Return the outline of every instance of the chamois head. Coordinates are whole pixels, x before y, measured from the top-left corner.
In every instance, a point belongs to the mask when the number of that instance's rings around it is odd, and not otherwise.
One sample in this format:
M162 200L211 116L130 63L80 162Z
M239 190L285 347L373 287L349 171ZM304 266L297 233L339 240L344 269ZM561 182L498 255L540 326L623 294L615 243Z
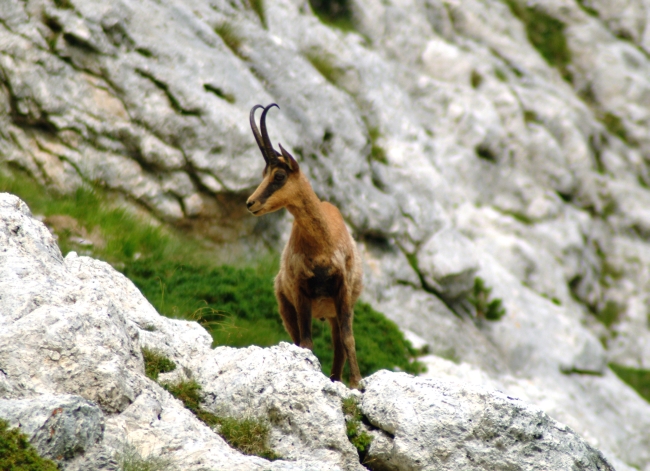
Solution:
M281 209L290 202L298 184L299 166L295 159L279 144L281 154L273 148L267 132L265 120L267 112L273 107L280 107L275 103L265 107L256 104L250 111L250 124L258 146L266 163L263 173L263 180L255 191L247 200L247 206L252 215L259 216ZM261 133L255 122L255 110L263 107L260 123Z

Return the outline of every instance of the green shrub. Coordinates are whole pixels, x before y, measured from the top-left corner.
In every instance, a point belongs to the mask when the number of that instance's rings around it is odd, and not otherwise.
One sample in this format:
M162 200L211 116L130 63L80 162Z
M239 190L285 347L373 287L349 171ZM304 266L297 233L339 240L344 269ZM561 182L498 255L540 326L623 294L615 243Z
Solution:
M159 351L144 347L142 349L142 353L145 365L145 375L156 382L160 373L164 373L174 371L176 367L175 363L167 358Z
M267 446L270 430L268 425L259 419L251 418L238 419L231 417L221 417L201 408L200 403L202 399L201 392L201 386L194 380L162 385L163 387L179 400L202 421L211 427L218 427L219 434L234 448L248 455L254 455L272 460L280 458Z
M8 471L55 471L59 468L53 461L40 457L37 451L29 442L26 436L17 428L9 429L9 424L7 421L0 419L0 469Z
M346 433L349 440L357 449L361 462L364 462L367 452L372 441L373 437L366 432L361 426L361 422L363 418L362 414L358 406L357 400L354 396L350 396L342 401L342 409L345 417L346 425Z
M490 299L490 296L492 289L486 286L484 280L476 276L472 292L469 298L469 302L476 308L476 319L485 319L491 321L496 321L502 318L506 313L505 308L503 308L501 299Z
M650 402L650 370L639 369L611 363L609 366L620 379L637 391L639 395L649 402Z
M169 316L197 320L211 332L215 345L242 347L251 345L270 346L282 341L291 341L283 326L273 291L274 267L250 268L236 268L228 266L210 267L169 262L162 263L140 260L129 263L123 272L133 281L152 304L162 313ZM362 374L366 376L380 369L397 369L415 374L423 371L423 366L414 360L417 353L405 339L395 324L366 304L359 302L355 307L354 328L359 366ZM318 356L325 374L329 375L333 354L329 324L314 319L313 327L314 353Z

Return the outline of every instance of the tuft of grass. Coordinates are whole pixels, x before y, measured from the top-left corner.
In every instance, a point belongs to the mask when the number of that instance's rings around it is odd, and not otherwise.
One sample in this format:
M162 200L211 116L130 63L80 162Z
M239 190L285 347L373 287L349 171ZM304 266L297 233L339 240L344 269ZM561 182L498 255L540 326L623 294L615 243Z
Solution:
M625 366L613 363L610 363L609 366L619 378L633 388L642 397L647 401L650 402L650 370L640 369Z
M472 70L471 74L470 81L472 88L476 89L480 87L483 82L483 77L478 71L474 70Z
M260 20L261 24L266 30L267 28L266 16L264 4L264 0L250 0L250 4L251 8L256 14Z
M243 41L242 42L241 34L235 26L230 23L225 22L215 27L214 31L220 36L228 48L236 55L242 58L241 49L242 45Z
M52 460L42 458L34 447L30 444L26 435L20 432L18 428L10 429L7 421L0 419L0 469L14 471L57 471L58 467Z
M617 322L618 322L624 309L623 307L616 302L612 300L607 300L604 307L600 310L595 313L596 318L606 327L609 329Z
M591 16L596 17L596 19L599 15L598 12L593 6L590 0L577 0L578 5L582 8L581 9Z
M355 31L355 27L350 6L348 0L310 0L310 4L315 14L323 23L346 32Z
M525 6L517 0L504 0L514 14L522 21L526 29L528 38L533 45L550 65L557 68L566 81L572 82L572 78L568 66L571 61L571 55L564 32L565 24L545 12L536 6Z
M381 163L387 165L388 161L385 150L380 146L379 146L377 142L381 136L380 130L376 127L369 127L368 131L371 143L371 151L370 155L370 159Z
M267 445L270 431L269 426L261 420L253 418L238 419L231 417L221 417L201 408L200 403L202 399L201 392L201 386L194 380L168 384L162 386L180 401L201 420L209 426L218 428L218 433L234 448L245 454L259 456L271 460L280 458Z
M319 53L310 51L306 56L307 59L318 72L329 82L333 85L337 87L337 81L342 77L342 71L335 65L331 59Z
M483 279L476 276L472 292L469 298L469 302L476 308L476 319L485 319L491 321L499 321L506 313L505 308L503 308L501 299L491 299L490 295L492 290L492 288L487 287Z
M115 457L118 463L120 471L170 471L174 469L171 460L157 456L150 455L144 458L132 444L128 443L124 444L123 448Z
M629 137L628 132L620 117L610 112L605 112L600 118L602 123L604 124L606 128L611 134L615 135L628 144L632 144L632 139Z
M366 432L361 426L363 416L358 406L357 400L355 396L350 396L342 401L342 409L345 417L346 425L346 433L349 440L355 447L358 452L360 460L363 463L367 454L370 444L372 443L373 437Z
M145 347L141 349L145 365L145 375L156 382L159 374L174 371L176 368L176 364L164 356L160 351Z

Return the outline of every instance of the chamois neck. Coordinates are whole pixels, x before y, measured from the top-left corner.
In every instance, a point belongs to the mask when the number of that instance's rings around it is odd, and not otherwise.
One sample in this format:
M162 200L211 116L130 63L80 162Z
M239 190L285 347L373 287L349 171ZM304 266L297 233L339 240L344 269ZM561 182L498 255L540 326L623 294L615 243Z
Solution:
M325 215L323 211L321 201L315 193L307 179L301 174L301 184L295 198L290 205L287 205L287 209L294 217L294 233L300 240L301 244L313 250L326 251L330 248L330 229L327 223Z

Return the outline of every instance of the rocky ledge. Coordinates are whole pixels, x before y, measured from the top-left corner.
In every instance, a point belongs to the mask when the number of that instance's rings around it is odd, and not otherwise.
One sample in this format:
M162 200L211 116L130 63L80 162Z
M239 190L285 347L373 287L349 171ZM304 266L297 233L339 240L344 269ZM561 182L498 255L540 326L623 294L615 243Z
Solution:
M64 259L51 233L18 197L0 193L0 417L21 428L42 455L56 461L65 470L118 470L118 454L128 445L142 457L162 457L173 470L363 470L453 470L506 469L529 470L614 470L604 456L569 428L538 409L504 393L450 379L425 379L382 370L363 380L361 391L353 391L325 377L315 356L308 351L285 343L269 348L211 348L211 336L197 323L161 317L129 280L106 263L70 252ZM223 438L160 385L194 380L202 389L201 410L238 419L255 418L268 426L268 444L275 461L243 454L230 447ZM370 443L361 458L348 436L344 404L355 403L361 420L356 425ZM145 375L144 350L154 350L178 366L155 381Z

